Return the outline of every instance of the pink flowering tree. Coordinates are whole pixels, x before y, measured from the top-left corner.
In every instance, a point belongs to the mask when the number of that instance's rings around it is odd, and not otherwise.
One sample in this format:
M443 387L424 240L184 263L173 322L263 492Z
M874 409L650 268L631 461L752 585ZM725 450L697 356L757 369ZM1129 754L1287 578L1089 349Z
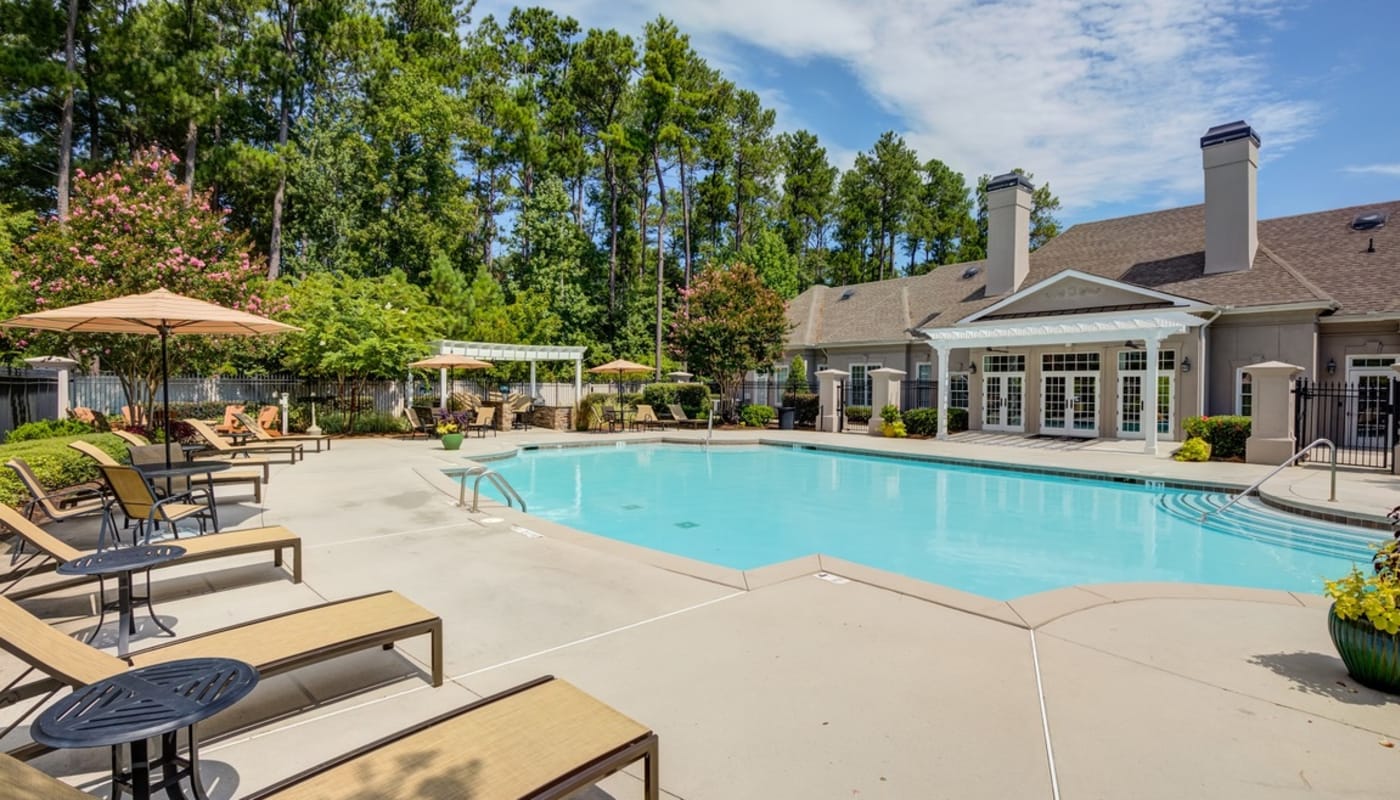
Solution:
M673 320L670 333L670 345L674 355L686 362L691 371L716 380L726 401L735 396L746 371L770 366L781 357L784 341L790 329L781 296L764 284L755 270L746 263L708 270L693 282Z
M150 149L95 175L77 171L72 184L71 216L65 223L52 218L41 223L37 231L17 245L11 264L8 306L17 313L50 309L163 289L259 315L281 310L277 300L268 300L265 266L251 254L246 237L227 229L223 211L214 207L208 195L189 197L172 173L178 159L170 154ZM100 334L64 334L10 331L13 345L29 354L65 353L118 375L130 406L138 412L156 399L160 376L159 338L155 336ZM217 337L175 336L170 338L171 373L218 368L236 349L249 347L247 341Z

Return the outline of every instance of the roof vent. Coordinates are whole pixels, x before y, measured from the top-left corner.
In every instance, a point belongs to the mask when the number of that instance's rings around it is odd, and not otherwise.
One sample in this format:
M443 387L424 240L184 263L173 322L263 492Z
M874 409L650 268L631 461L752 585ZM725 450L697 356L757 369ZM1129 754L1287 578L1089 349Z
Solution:
M980 273L981 268L977 266L969 266L961 273L961 278L965 280L970 279Z
M1387 214L1380 212L1370 212L1357 215L1351 222L1350 227L1352 231L1366 231L1375 230L1383 227L1387 220Z
M849 299L855 295L855 289L846 289L839 298L839 301L844 301Z

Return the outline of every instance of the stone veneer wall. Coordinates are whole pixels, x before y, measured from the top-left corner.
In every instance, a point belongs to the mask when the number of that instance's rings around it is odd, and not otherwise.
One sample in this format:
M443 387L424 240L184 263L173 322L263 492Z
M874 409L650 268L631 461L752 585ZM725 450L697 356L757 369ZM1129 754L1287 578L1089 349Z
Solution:
M536 406L530 421L533 426L558 430L572 430L572 408L567 406Z

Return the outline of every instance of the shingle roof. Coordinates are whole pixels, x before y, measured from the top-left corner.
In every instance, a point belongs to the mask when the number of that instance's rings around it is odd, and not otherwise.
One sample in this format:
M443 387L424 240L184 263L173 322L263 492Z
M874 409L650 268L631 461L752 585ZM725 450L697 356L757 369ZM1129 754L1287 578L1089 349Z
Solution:
M1032 254L1025 290L1069 268L1218 306L1242 307L1311 302L1337 304L1342 315L1400 311L1400 200L1259 221L1259 250L1249 271L1204 275L1204 205L1198 205L1076 225ZM1000 299L985 296L985 261L938 268L925 275L839 287L814 286L792 301L787 314L796 327L788 340L794 345L907 341L916 338L911 329L949 326ZM1391 224L1366 232L1351 231L1350 222L1359 214L1373 211L1389 214ZM968 266L983 267L974 277L962 278ZM1376 252L1365 252L1373 238Z

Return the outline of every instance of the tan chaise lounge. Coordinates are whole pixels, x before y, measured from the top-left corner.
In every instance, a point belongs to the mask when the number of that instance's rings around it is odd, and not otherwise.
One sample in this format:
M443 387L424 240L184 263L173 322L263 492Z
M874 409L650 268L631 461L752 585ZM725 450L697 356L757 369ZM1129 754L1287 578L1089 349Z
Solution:
M178 544L186 550L183 556L165 563L161 567L257 552L273 551L274 565L283 566L283 550L291 551L293 583L302 582L302 546L300 538L282 526L266 527L229 531L197 537L185 537ZM9 507L0 503L0 524L35 551L23 557L16 568L0 577L9 589L26 577L94 552L80 550L50 534ZM5 591L5 595L13 599L22 599L93 580L87 576L66 580L49 582L19 591Z
M256 502L261 503L263 476L253 467L241 467L198 477L197 482L203 484L211 480L214 485L248 484L251 488ZM142 445L130 444L128 448L133 465L164 463L164 446L147 444ZM100 465L116 466L121 465L105 451L88 442L80 440L68 443L70 448L77 450L94 459ZM181 492L189 490L190 482L188 478L172 479L171 486L173 491ZM172 459L183 460L183 454L172 451Z
M215 432L208 424L198 420L185 420L202 437L218 455L231 458L255 454L278 453L288 454L290 463L296 463L304 454L303 444L294 442L286 443L256 441L236 446L229 443L226 439Z
M252 466L261 467L263 484L270 480L270 463L265 457L249 456L246 453L242 454L224 455L217 452L203 451L198 456L198 460L232 460L233 456L238 456L237 465L242 466ZM131 446L145 447L153 445L151 441L139 435L126 431L117 430L111 432L123 439Z
M41 484L24 459L16 457L6 462L6 466L13 470L32 497L24 506L25 516L31 518L36 510L41 511L53 521L61 521L85 514L101 512L106 498L101 483L90 482L50 491Z
M0 648L47 676L23 685L10 686L0 698L0 707L56 692L66 686L75 688L119 674L130 667L141 667L189 658L212 657L234 658L255 666L263 678L373 647L390 647L402 640L426 634L431 636L431 685L440 686L443 680L442 620L398 593L389 591L313 606L193 636L129 654L126 661L87 645L52 627L7 598L0 598ZM48 750L34 743L17 751L27 758Z
M314 442L316 446L316 452L320 452L322 442L324 442L328 451L331 447L331 436L327 434L287 434L273 433L246 414L241 412L234 415L237 420L242 423L246 430L253 435L258 442ZM275 416L272 424L276 422Z
M668 404L667 407L671 414L674 422L681 427L703 427L707 424L707 420L692 419L687 416L683 408L678 404Z
M649 800L659 799L659 738L649 729L564 681L547 676L481 700L357 750L248 796L245 800L360 800L371 797L381 800L502 800L564 798L640 759L644 761L644 796ZM16 800L90 800L90 796L15 759L0 755L0 780Z

